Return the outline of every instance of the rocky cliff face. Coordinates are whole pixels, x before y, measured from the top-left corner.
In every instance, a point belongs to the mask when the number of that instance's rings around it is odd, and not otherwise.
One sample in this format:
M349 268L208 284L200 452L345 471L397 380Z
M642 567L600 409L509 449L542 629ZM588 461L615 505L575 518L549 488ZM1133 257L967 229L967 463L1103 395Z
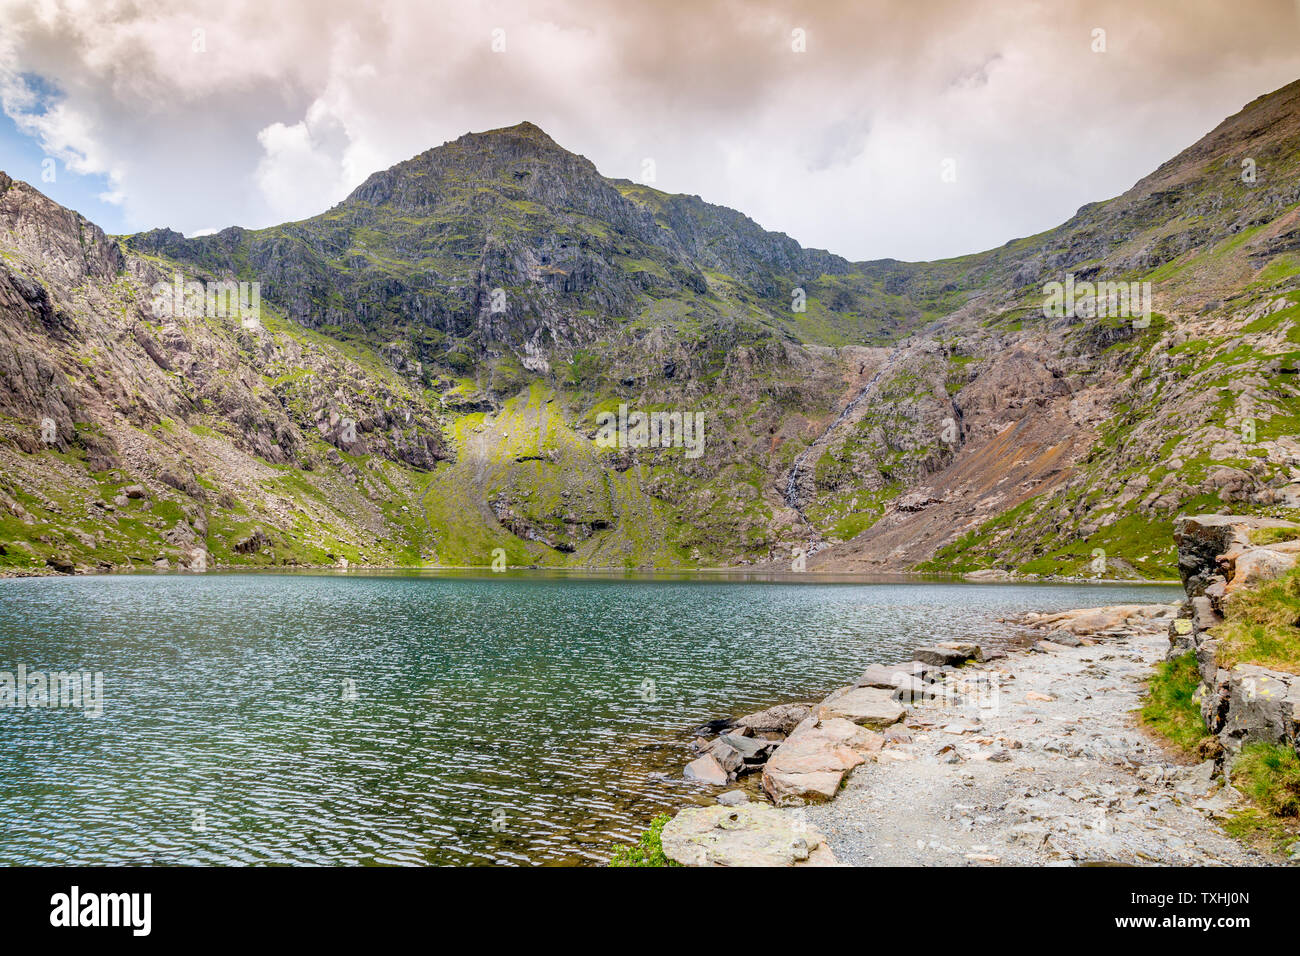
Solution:
M1283 576L1295 566L1300 553L1300 524L1272 519L1242 516L1202 515L1180 519L1176 526L1180 570L1188 596L1180 615L1170 626L1170 658L1194 652L1202 682L1198 694L1207 729L1216 736L1222 750L1234 753L1247 743L1283 744L1300 750L1300 675L1252 659L1238 660L1222 646L1225 605L1234 593L1252 590Z
M766 231L737 212L602 175L530 124L466 136L372 176L339 206L304 222L189 239L164 229L116 240L23 184L0 178L1 450L8 566L26 569L54 557L84 566L183 558L204 548L218 560L487 564L498 547L511 563L643 566L779 563L807 551L811 570L940 570L1169 577L1178 562L1167 532L1177 514L1223 507L1300 518L1300 399L1295 380L1300 358L1300 83L1256 101L1118 198L1087 206L1059 228L988 252L937 263L852 263ZM596 443L597 416L621 408L705 415L707 450ZM219 315L157 315L153 288L180 275L187 283L258 282L263 313L256 329ZM1043 309L1050 283L1124 282L1125 314ZM134 484L148 496L117 501Z
M275 316L253 330L234 319L179 313L160 318L152 308L154 283L172 283L168 265L123 252L117 242L28 186L3 178L0 208L5 241L0 274L0 461L0 526L9 565L22 569L47 563L89 567L206 563L210 558L273 559L277 544L281 559L326 562L349 553L358 558L371 548L420 550L419 539L390 540L384 505L407 499L388 484L406 482L448 456L438 408L392 370L354 359L333 343L274 330Z

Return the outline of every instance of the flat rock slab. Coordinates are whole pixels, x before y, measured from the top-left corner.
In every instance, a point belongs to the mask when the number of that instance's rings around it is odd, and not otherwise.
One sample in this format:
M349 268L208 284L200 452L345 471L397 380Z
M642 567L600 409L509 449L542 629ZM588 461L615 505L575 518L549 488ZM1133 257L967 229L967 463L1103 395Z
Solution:
M818 706L815 713L819 719L842 718L859 725L880 729L898 722L905 714L905 708L895 699L893 690L873 687L845 687L833 693Z
M1062 641L1058 642L1053 640L1040 640L1034 645L1034 649L1044 652L1052 652L1061 651L1073 646L1081 646L1078 642L1079 639L1075 638L1076 643L1072 645Z
M1175 612L1169 605L1118 605L1074 610L1044 615L1028 615L1026 621L1036 627L1045 627L1051 630L1068 632L1077 636L1087 636L1124 627L1134 621L1173 616Z
M763 788L778 806L798 806L808 802L818 802L832 799L836 794L846 773L865 761L865 755L879 751L883 745L883 735L866 730L843 718L832 718L816 722L811 717L773 753L764 767L762 782Z
M836 862L820 832L773 807L758 802L739 806L715 806L682 809L662 830L663 851L669 859L686 866L759 867L808 865L835 866Z

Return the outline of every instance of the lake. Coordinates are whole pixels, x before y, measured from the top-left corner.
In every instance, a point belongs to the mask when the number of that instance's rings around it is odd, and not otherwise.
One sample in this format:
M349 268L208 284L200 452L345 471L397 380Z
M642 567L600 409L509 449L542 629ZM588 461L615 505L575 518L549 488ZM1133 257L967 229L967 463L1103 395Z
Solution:
M1181 599L1178 587L836 581L808 575L776 582L714 576L664 577L456 574L211 574L0 579L0 672L86 671L103 674L103 714L97 718L68 707L0 708L0 864L566 864L606 861L614 843L630 841L656 812L681 806L702 790L679 779L692 729L704 721L798 699L815 699L853 679L868 663L906 659L921 642L999 634L997 618L1022 611Z

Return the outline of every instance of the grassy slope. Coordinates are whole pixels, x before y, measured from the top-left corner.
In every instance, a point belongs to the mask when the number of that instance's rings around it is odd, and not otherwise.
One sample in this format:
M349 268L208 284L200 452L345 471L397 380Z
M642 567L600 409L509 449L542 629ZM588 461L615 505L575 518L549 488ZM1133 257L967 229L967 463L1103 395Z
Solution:
M1225 621L1215 629L1220 665L1254 664L1300 674L1300 569L1273 582L1235 594L1227 604ZM1255 805L1234 814L1225 827L1236 836L1263 841L1280 850L1290 845L1300 833L1300 755L1291 747L1270 743L1246 744L1231 765L1231 783ZM1200 712L1201 679L1194 652L1160 664L1149 681L1148 693L1140 714L1141 720L1187 753L1196 753L1209 736Z

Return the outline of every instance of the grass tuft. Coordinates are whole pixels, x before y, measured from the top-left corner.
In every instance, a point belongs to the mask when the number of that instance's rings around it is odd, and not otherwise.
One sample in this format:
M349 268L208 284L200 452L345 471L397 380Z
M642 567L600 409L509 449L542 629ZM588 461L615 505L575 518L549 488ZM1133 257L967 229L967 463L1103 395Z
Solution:
M1149 681L1147 700L1140 712L1141 720L1186 751L1193 752L1208 734L1197 702L1194 698L1201 681L1195 654L1190 652L1172 660L1160 663Z
M612 867L664 867L681 865L665 857L662 846L662 830L671 818L671 814L663 814L654 818L648 828L635 845L616 848L608 865Z
M1230 667L1235 664L1251 663L1286 672L1300 674L1300 567L1280 578L1253 589L1239 591L1227 602L1225 623L1215 628L1215 635L1219 641L1218 655L1222 666Z
M1300 817L1300 754L1288 746L1269 743L1246 744L1232 766L1233 785L1266 812L1277 817Z
M1274 527L1266 527L1252 530L1249 534L1250 541L1253 545L1262 546L1294 540L1300 537L1300 528Z

